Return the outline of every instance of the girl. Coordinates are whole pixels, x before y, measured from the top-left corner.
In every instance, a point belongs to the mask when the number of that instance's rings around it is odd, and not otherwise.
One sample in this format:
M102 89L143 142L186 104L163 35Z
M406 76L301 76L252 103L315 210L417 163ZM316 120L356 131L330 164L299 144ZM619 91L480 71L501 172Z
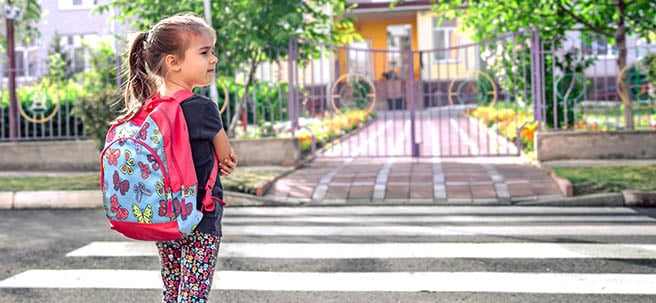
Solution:
M215 31L200 18L192 15L178 15L161 20L150 31L137 34L131 45L128 55L128 79L125 94L127 112L122 119L137 113L146 99L155 95L163 96L173 96L178 90L191 90L195 87L209 85L212 81L218 59L214 54L216 37ZM193 234L174 241L156 243L161 263L161 274L164 286L162 302L206 302L210 291L221 237L221 220L224 206L217 202L213 211L205 213ZM236 166L237 161L224 130L217 104L206 97L195 95L180 104L188 127L193 159L199 184L206 184L212 169L215 153L219 159L221 171L220 175L229 175ZM197 207L200 208L202 199L205 194L211 194L222 201L224 192L218 175L213 192L207 193L199 186Z

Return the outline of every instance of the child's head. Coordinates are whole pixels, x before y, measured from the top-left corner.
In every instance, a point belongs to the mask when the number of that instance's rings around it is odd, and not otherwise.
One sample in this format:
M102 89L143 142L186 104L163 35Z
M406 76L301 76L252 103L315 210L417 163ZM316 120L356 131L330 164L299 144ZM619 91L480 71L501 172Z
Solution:
M166 55L172 55L180 60L184 60L186 51L194 39L200 36L211 39L213 44L216 39L216 32L201 18L187 13L166 18L157 23L150 31L137 34L131 44L128 55L128 81L125 94L126 103L129 112L140 106L143 101L154 94L162 80L168 72L165 62Z

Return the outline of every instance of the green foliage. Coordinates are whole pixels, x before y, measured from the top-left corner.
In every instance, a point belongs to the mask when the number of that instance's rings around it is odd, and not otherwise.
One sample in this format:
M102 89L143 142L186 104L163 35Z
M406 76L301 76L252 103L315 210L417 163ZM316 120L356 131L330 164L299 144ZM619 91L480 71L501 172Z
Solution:
M622 70L627 63L626 40L627 35L635 34L641 37L654 38L654 21L656 17L656 8L651 0L619 0L615 1L599 0L535 0L531 1L519 0L490 1L486 0L455 0L445 1L431 0L433 10L442 17L440 21L457 17L464 26L466 31L472 32L474 41L482 41L494 38L509 32L516 32L534 28L538 28L541 41L554 41L556 47L560 47L563 38L568 30L580 30L583 40L590 42L594 37L602 36L612 43L620 50L618 56L618 70ZM629 106L625 118L628 122L633 121L633 115ZM549 77L549 64L543 62L547 77ZM545 90L549 90L553 82L545 82ZM405 1L403 0L394 0L392 6ZM548 97L547 104L551 102L561 102ZM627 128L632 129L632 123L627 123Z
M40 0L12 0L12 4L17 7L20 8L23 14L21 19L14 22L15 34L15 41L18 43L22 43L26 45L31 45L40 35L38 24L41 19L42 11L40 3ZM6 37L0 34L0 51L5 54L7 44ZM2 1L2 8L6 3L6 1Z
M653 85L656 85L656 53L650 53L641 59L639 63L639 70L644 73L647 77L648 81Z
M255 60L259 62L274 61L285 57L290 38L305 38L317 42L333 43L347 41L357 38L351 22L346 19L331 20L333 15L338 16L348 10L347 0L315 0L309 1L287 0L225 0L211 2L212 22L217 34L217 52L219 59L219 69L229 75L242 70L243 65ZM105 12L113 8L119 8L120 12L115 17L120 22L129 22L139 30L148 30L163 17L183 12L194 12L200 16L204 16L203 1L191 0L163 0L159 1L141 0L117 0L99 7L98 12ZM317 47L300 52L300 58L308 58L318 51ZM327 14L326 7L332 8L332 14Z
M73 77L72 62L64 48L62 44L61 37L57 32L55 32L49 51L48 73L47 77L48 77L53 81L62 81L70 79Z
M123 95L119 90L112 88L107 88L88 94L77 99L75 106L76 113L82 118L85 123L86 130L89 138L95 141L99 150L101 150L104 144L105 137L110 126L110 122L116 118L120 114L124 107Z
M29 137L45 137L54 135L71 136L82 133L82 127L80 122L70 111L76 98L84 93L81 86L71 80L59 82L50 81L47 77L34 85L18 87L16 93L22 113L33 119L42 120L47 120L47 122L41 123L34 123L22 118L20 127L22 136ZM0 96L0 111L4 112L0 117L4 117L5 134L9 132L9 120L8 122L9 111L8 107L9 101L9 92L5 90Z
M85 49L89 54L91 67L75 76L82 84L86 91L91 91L107 89L113 89L117 88L118 66L117 58L114 50L110 43L102 40L98 45L85 45Z
M553 169L556 174L571 181L573 185L574 195L581 195L594 193L611 192L618 192L629 189L644 190L652 191L656 186L656 166L652 165L644 166L617 166L595 167L575 167L571 168L561 167L554 167Z
M339 17L350 8L347 0L312 0L308 1L290 0L225 0L211 2L211 23L217 34L216 50L219 59L218 68L224 75L232 76L238 73L244 76L240 82L244 83L247 97L254 80L254 74L260 64L267 62L275 62L286 57L291 39L306 39L316 43L300 43L297 55L301 64L311 58L316 58L321 52L320 43L341 43L359 39L350 21ZM148 30L162 18L182 12L193 12L204 17L203 1L193 0L163 0L159 1L141 0L116 0L108 4L99 6L98 11L105 12L113 8L119 9L116 19L120 22L129 22L139 30ZM235 100L237 111L229 125L228 134L233 134L245 99Z
M247 124L256 124L261 126L268 121L284 121L289 119L287 107L288 91L288 83L277 83L261 81L257 81L252 84L251 89L244 99L245 87L244 83L238 83L231 78L222 77L217 79L218 97L218 104L221 109L226 99L230 101L222 117L224 123L235 114L237 105L236 100L244 100L249 104L246 115ZM208 95L208 90L198 90L197 92L203 94ZM225 95L227 90L228 98ZM228 124L223 126L227 128ZM227 89L224 91L223 86Z

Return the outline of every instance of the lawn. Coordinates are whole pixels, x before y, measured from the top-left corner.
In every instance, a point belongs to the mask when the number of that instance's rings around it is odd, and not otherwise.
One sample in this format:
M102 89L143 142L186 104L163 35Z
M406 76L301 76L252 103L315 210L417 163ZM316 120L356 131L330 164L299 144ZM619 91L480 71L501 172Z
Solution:
M647 165L643 166L611 166L589 167L558 167L552 168L556 175L567 179L572 183L575 196L596 193L620 192L623 190L631 189L652 191L656 189L656 165Z
M22 177L18 178L14 177L4 177L0 178L0 192L54 190L99 190L99 173L81 173L69 176L38 176ZM272 180L280 174L284 172L285 168L274 167L256 168L243 167L238 169L231 175L227 177L222 177L222 183L225 190L245 193L254 194L257 187L268 181Z

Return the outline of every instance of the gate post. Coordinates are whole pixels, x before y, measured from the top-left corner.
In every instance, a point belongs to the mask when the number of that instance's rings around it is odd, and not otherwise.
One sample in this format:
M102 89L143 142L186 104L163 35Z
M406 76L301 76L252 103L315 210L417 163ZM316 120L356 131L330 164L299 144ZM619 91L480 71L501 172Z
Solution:
M411 134L411 149L412 157L419 157L419 145L416 141L415 110L415 96L414 61L414 54L412 50L408 50L408 71L407 94L407 98L409 99L410 121L411 125L410 130Z
M295 71L297 56L296 52L297 46L296 41L292 38L289 39L287 59L288 59L288 108L289 112L288 114L291 124L291 134L294 138L296 129L298 126L298 119L296 111L296 98Z
M538 130L542 130L543 109L544 110L542 95L543 97L543 87L544 85L542 77L543 59L541 52L541 45L538 28L532 28L531 33L531 58L530 62L531 70L531 86L534 119L538 124Z

